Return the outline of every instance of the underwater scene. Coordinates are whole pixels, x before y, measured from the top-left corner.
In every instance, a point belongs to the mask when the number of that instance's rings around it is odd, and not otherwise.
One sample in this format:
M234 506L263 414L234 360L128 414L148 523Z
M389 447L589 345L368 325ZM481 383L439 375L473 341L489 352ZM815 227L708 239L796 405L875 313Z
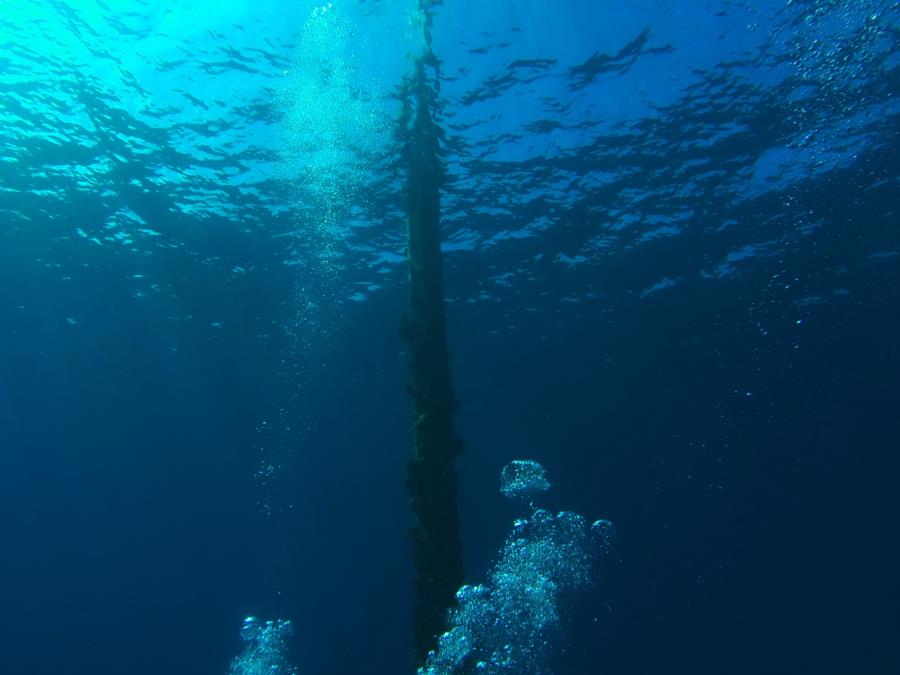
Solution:
M898 675L900 664L900 1L887 0L0 0L0 675L500 675Z

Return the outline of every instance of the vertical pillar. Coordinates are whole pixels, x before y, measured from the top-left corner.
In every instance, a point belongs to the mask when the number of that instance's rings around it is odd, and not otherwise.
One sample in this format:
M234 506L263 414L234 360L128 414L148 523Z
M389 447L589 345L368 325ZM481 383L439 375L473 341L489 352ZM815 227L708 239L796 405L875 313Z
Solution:
M417 663L423 663L428 651L436 646L435 637L445 630L446 612L455 604L455 593L463 580L455 459L462 449L462 442L454 432L452 418L456 405L453 393L447 344L440 230L440 190L443 173L439 155L440 130L434 120L436 90L427 77L427 68L434 63L429 51L416 62L407 101L406 138L407 183L409 304L402 331L409 345L410 367L408 387L412 405L412 435L413 455L408 468L407 484L415 520L411 530L415 571L414 650Z

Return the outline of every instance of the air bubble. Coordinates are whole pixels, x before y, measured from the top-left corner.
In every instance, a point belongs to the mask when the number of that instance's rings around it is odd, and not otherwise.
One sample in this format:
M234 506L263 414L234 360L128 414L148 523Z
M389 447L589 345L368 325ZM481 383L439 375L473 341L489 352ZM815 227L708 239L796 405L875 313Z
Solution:
M529 520L517 519L485 584L477 586L463 586L458 592L459 607L450 614L450 629L440 637L438 650L430 653L425 666L419 669L419 675L447 675L474 670L486 674L546 672L551 649L560 630L560 601L562 594L587 587L592 583L594 563L598 554L607 551L611 543L612 524L606 520L598 520L589 528L581 515L568 510L555 514L539 508L534 510ZM501 491L505 496L529 497L550 487L544 469L536 462L518 460L504 468L501 477Z
M510 498L530 498L541 492L545 492L550 488L550 484L546 477L546 470L540 463L530 460L515 460L504 467L501 473L501 493Z
M287 641L294 631L290 620L270 620L263 622L253 616L248 616L243 622L240 633L242 639L246 644L244 652L232 661L228 675L297 675L297 671L287 661Z

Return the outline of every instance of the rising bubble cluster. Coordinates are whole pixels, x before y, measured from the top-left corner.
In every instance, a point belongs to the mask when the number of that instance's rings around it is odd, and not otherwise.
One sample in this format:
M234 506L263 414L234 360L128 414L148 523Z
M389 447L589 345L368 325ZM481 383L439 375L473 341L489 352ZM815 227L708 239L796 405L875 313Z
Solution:
M592 583L594 563L598 556L608 550L613 536L612 524L605 520L596 521L590 528L583 516L569 510L555 514L539 508L533 510L529 519L520 518L516 521L485 584L461 587L457 594L459 606L450 613L450 628L440 637L437 650L430 653L426 665L418 670L419 675L443 675L462 672L495 673L546 673L552 645L560 627L560 600L563 593L588 587ZM549 488L544 468L534 461L515 461L502 471L502 492L509 496L529 496Z
M288 649L287 642L293 631L291 622L287 620L261 621L254 617L249 617L244 621L241 631L241 638L246 644L245 651L232 661L228 675L297 675L297 671L288 661Z
M546 471L543 466L533 460L515 460L504 467L501 473L501 493L510 498L531 498L538 493L547 491L551 486L546 476Z

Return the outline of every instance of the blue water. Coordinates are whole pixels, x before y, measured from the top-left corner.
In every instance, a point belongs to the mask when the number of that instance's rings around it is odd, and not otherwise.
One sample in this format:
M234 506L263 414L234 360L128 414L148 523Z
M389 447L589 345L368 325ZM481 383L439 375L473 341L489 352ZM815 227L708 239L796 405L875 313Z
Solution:
M900 4L894 0L559 0L447 0L432 7L432 48L440 63L438 123L446 175L442 204L449 339L464 451L458 462L466 581L487 581L518 509L499 493L500 468L516 458L540 461L553 484L545 505L615 522L616 542L595 568L596 584L565 597L551 667L558 674L898 673L900 372ZM406 305L405 223L398 92L422 46L422 17L415 0L153 2L9 0L0 4L0 669L2 675L223 675L240 650L244 618L291 620L290 661L303 674L411 672L412 566L406 532L412 520L404 480L410 449L406 351L397 331Z

